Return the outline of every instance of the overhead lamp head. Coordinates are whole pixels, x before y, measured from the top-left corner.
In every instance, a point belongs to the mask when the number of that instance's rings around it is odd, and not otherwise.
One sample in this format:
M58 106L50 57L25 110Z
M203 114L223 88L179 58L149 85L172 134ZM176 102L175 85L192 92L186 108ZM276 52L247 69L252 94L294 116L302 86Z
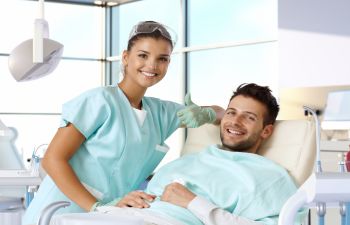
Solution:
M16 81L27 81L37 79L49 74L56 68L61 58L63 51L64 46L60 43L56 41L47 38L43 38L43 63L37 63L33 62L33 39L26 40L17 46L10 54L8 62L10 71Z
M47 22L44 18L44 0L39 0L39 18L35 19L34 24L34 35L33 39L26 40L17 46L10 54L8 63L10 72L12 74L16 81L28 81L40 78L51 73L57 66L61 58L63 51L63 45L56 41L49 39L49 27Z

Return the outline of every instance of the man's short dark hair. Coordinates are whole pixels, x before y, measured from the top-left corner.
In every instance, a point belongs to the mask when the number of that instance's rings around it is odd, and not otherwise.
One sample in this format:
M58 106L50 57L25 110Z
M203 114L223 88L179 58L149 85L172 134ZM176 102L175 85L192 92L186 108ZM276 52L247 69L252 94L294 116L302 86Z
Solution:
M279 110L279 106L275 97L272 95L271 90L268 86L260 86L254 83L243 83L234 91L230 101L235 97L239 95L244 95L242 96L250 97L260 102L265 105L267 109L267 113L264 117L264 123L263 121L264 126L269 124L273 124L276 120Z

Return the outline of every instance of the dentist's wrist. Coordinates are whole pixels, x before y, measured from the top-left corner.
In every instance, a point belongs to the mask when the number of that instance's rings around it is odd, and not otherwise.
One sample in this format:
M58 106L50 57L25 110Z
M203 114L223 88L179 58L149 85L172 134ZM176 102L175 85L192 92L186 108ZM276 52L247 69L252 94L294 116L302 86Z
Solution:
M91 207L89 211L90 212L98 211L97 210L96 211L97 207L101 206L104 204L98 201L96 201Z
M202 109L205 110L208 115L208 119L207 123L213 123L211 124L215 123L215 122L217 118L217 117L216 113L214 109L210 107L206 107Z
M99 201L96 201L91 207L89 211L91 212L96 211L97 211L97 207L104 206L116 206L117 204L121 199L122 198L116 198L111 201L107 203L103 203Z

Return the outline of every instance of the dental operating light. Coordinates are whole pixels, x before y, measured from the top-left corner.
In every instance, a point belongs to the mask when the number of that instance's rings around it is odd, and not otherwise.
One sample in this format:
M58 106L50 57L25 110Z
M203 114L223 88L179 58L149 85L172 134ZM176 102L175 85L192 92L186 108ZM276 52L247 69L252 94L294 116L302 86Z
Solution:
M33 39L29 39L23 42L13 49L10 54L8 63L9 65L9 69L16 81L27 81L37 79L49 74L57 67L62 55L64 46L60 43L56 41L49 39L49 27L47 22L44 18L44 0L39 0L39 17L35 19L34 26L34 35Z

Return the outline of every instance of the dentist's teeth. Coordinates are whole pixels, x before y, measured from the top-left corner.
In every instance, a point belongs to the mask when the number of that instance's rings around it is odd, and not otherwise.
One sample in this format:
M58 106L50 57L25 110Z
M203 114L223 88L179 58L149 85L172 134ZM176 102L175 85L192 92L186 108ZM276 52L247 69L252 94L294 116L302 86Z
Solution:
M145 72L141 72L146 76L151 77L156 75L157 74Z

